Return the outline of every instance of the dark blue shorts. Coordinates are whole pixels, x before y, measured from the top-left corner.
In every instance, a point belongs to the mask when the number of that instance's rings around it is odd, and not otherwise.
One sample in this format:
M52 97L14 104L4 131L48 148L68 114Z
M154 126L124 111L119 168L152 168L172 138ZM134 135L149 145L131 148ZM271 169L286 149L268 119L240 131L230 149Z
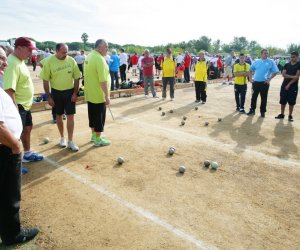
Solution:
M298 84L292 84L288 90L285 90L285 86L288 84L282 84L280 94L280 102L278 102L282 105L286 105L287 103L291 106L294 106L296 103L297 96L298 92Z

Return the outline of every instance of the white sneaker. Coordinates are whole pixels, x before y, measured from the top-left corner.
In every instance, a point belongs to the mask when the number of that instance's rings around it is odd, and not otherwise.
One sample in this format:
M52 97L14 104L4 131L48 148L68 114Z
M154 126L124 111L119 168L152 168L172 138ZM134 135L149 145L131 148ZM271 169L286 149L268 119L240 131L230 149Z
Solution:
M72 150L73 151L78 151L79 149L79 147L71 141L68 141L68 148Z
M66 147L66 142L64 137L61 137L59 144L59 146L63 148Z
M148 95L145 95L145 98L148 98Z
M202 100L201 104L205 104L204 100L203 102Z

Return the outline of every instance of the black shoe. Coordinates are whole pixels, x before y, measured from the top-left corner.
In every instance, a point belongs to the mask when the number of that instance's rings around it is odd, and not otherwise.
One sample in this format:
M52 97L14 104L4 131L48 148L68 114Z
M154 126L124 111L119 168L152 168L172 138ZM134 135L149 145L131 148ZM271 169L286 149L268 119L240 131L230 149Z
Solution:
M261 112L261 117L264 118L265 118L265 112Z
M294 121L293 116L289 115L288 117L288 121L293 122Z
M279 114L279 115L274 118L276 119L284 119L285 115L283 114Z
M247 114L249 117L251 115L255 115L255 111L250 109L248 113Z
M24 243L33 239L39 232L40 231L36 228L29 228L27 229L21 229L21 232L13 239L7 241L3 241L3 244L7 245L11 245L15 244Z
M196 103L199 103L201 101L199 100L195 100Z
M238 107L236 107L236 111L240 111L240 108Z
M242 107L240 110L239 108L239 113L245 113L245 111Z

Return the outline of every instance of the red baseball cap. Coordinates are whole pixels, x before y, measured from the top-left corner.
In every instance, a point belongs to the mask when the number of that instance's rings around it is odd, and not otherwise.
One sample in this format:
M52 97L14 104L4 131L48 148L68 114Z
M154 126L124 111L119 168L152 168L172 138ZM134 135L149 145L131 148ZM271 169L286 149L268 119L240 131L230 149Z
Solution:
M168 54L171 54L172 52L171 48L167 48L166 51Z
M27 47L33 50L37 50L37 48L35 47L30 39L26 37L20 37L15 40L15 44L16 48L18 46L22 46Z

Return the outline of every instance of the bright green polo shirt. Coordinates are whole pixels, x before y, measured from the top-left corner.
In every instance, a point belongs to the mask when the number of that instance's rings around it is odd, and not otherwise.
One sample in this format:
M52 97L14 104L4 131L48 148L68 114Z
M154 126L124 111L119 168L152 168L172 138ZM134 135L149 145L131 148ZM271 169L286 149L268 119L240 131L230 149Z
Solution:
M22 61L15 56L11 54L8 58L8 65L3 76L3 86L4 90L11 89L15 91L16 103L22 105L27 112L31 108L33 100L34 88L33 84L28 67L26 65L24 59Z
M101 83L107 82L108 93L110 96L111 76L110 78L109 68L104 57L97 51L93 50L86 58L84 64L84 72L85 86L84 90L85 94L85 100L92 103L97 104L105 102L105 96L103 91L101 87Z
M49 57L44 61L43 62L43 67L41 72L40 75L42 79L50 82L51 88L62 91L65 90L73 89L74 87L74 79L78 79L82 76L81 75L80 71L76 62L72 57L68 56L63 60L59 60L55 55L53 55Z

